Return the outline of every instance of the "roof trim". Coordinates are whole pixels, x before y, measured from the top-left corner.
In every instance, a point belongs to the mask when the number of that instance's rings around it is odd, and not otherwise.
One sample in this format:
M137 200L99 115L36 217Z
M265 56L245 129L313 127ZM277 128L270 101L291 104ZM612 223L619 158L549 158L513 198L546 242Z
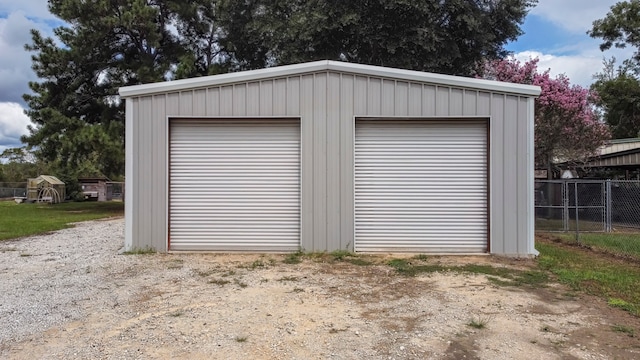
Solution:
M175 92L183 90L202 88L227 84L276 78L302 74L326 71L333 71L351 73L357 75L372 76L398 79L417 82L423 82L449 86L528 96L539 96L541 89L537 86L510 83L448 75L359 64L326 60L274 67L269 68L217 75L138 85L122 87L118 91L122 98L151 95L160 93Z

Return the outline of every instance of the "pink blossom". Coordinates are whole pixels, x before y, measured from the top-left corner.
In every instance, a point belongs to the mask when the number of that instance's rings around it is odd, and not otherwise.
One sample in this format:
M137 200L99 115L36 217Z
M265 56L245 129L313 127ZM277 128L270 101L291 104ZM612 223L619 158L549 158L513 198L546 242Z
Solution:
M523 63L514 59L488 61L483 68L484 78L514 83L535 85L541 87L541 93L535 102L535 142L536 164L546 168L551 160L557 159L568 160L579 162L595 154L598 148L602 146L610 137L609 127L598 118L593 105L598 96L595 92L577 85L571 85L569 78L562 74L552 79L548 70L541 73L537 69L538 59L533 59Z

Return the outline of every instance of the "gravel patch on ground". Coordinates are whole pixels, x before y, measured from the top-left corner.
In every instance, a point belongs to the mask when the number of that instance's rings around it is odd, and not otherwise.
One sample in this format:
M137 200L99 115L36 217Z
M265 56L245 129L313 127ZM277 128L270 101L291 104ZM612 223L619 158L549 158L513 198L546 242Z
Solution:
M540 289L497 286L482 275L441 273L422 274L415 277L400 276L388 265L359 266L344 262L328 262L309 258L298 264L283 264L286 255L181 254L118 255L123 243L123 219L80 223L75 227L49 234L0 243L0 358L31 359L152 359L161 358L220 359L460 359L502 359L525 358L563 359L640 359L639 320L624 312L607 307L601 300L575 294L557 284ZM501 266L525 268L533 263L485 257L428 258L428 262L461 263L491 263ZM635 329L636 335L611 330L614 325ZM486 325L480 329L469 326L472 321Z

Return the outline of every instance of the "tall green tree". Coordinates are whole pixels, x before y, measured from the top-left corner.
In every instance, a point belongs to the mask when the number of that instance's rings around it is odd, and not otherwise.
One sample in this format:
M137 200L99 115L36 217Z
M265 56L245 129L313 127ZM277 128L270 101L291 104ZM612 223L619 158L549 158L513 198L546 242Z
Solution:
M591 88L599 95L596 99L596 104L602 109L605 122L609 125L613 138L623 138L640 137L640 82L629 64L615 68L615 58L605 62L603 71L595 75L596 81L592 84Z
M615 69L615 59L605 62L603 71L595 76L596 81L591 87L600 95L597 104L604 112L603 117L610 127L613 138L640 137L640 81L638 77L640 68L640 0L631 0L616 3L610 10L604 18L593 22L593 27L588 33L591 37L603 39L599 49L606 51L613 47L620 48L632 47L636 49L631 59L626 59L620 67Z
M480 60L502 58L507 54L503 46L509 41L515 39L522 33L519 26L529 10L538 0L423 0L419 1L397 0L388 1L374 0L221 0L220 5L224 16L220 20L226 31L222 43L226 50L247 67L260 67L277 64L287 64L320 59L340 60L359 63L460 75L473 75Z
M21 147L19 148L9 148L0 153L0 186L12 187L17 183L22 183L26 182L28 178L33 178L39 175L48 173L50 169L49 166L38 159L30 150L25 147Z
M60 165L59 175L72 177L77 172L100 173L116 179L124 173L124 105L117 96L118 87L124 86L322 59L327 59L471 76L480 60L500 58L505 55L504 44L521 34L520 25L529 9L538 0L355 0L351 1L323 0L49 0L50 11L68 25L55 28L53 37L49 38L34 30L26 49L32 52L33 68L40 80L30 83L32 93L24 96L29 106L28 114L33 123L23 141L34 149L39 158Z
M165 2L149 0L49 0L50 11L71 26L57 27L54 31L57 42L51 38L45 38L36 30L32 30L32 43L26 45L26 49L33 52L33 68L40 80L29 84L33 93L23 96L29 106L28 114L34 124L29 129L30 133L22 138L25 143L36 148L39 157L48 161L57 161L71 173L87 162L94 162L98 171L113 177L123 174L124 160L124 106L117 97L117 90L121 86L165 80L165 75L181 54L181 47L169 28L172 12Z

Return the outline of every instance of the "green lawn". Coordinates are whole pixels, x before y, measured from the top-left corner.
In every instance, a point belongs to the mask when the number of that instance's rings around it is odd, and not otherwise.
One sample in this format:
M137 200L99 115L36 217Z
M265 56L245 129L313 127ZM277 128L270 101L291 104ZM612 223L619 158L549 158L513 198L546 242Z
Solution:
M640 260L640 233L623 232L610 233L579 233L579 243L591 247L607 252L618 255L622 255L634 258ZM567 243L576 243L576 239L575 234L569 233L548 234Z
M109 217L122 216L124 212L124 202L76 202L57 204L52 205L48 204L17 204L12 201L0 201L0 240L4 240L48 232L65 228L70 226L70 223Z
M540 252L539 261L539 266L543 269L550 271L555 274L560 282L566 284L575 290L585 292L606 299L611 306L622 308L635 315L640 317L640 267L637 262L613 258L609 255L595 252L582 248L569 246L547 240L543 240L539 238L536 244L536 249Z

